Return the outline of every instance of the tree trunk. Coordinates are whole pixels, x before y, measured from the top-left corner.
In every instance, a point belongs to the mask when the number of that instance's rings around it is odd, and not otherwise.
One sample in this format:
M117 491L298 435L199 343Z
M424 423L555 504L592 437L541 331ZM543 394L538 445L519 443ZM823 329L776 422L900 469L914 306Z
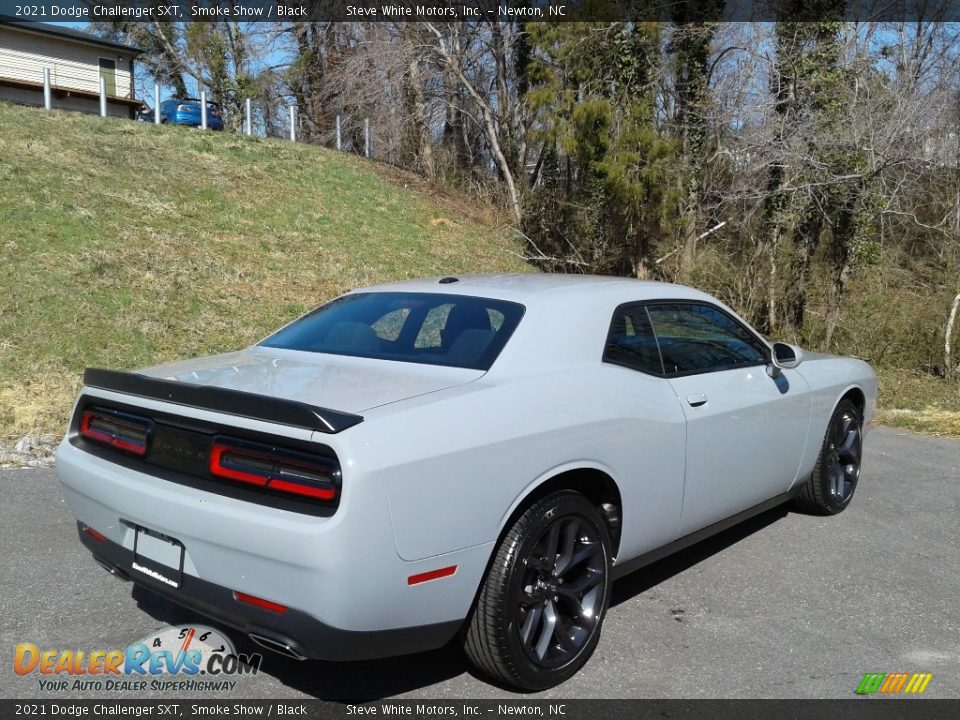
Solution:
M423 174L428 179L432 180L435 176L435 171L430 130L430 120L425 98L424 88L420 70L420 59L415 57L410 62L408 68L408 74L414 109L414 130L417 134L417 160Z
M442 34L432 23L424 23L425 27L437 38L436 48L442 61L454 73L461 85L476 103L481 112L483 130L495 162L507 187L513 217L518 228L522 223L523 217L521 203L521 196L512 169L512 164L507 158L501 143L502 130L487 98L483 96L466 76L462 68L455 58L459 53L451 52Z
M953 300L945 331L944 358L944 375L948 378L956 378L960 372L960 364L955 364L952 358L952 338L953 330L960 304L960 293L958 293Z
M823 344L823 351L829 353L835 330L839 322L845 286L852 268L850 262L845 262L836 274L829 294L828 303L826 329Z

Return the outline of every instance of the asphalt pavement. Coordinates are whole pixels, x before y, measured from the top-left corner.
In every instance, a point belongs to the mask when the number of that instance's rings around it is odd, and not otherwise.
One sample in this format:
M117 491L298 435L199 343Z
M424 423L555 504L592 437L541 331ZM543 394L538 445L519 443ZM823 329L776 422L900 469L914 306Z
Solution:
M584 670L568 682L543 694L520 696L475 677L456 647L408 657L357 663L298 662L265 652L260 674L239 678L234 691L183 693L179 697L375 699L390 697L444 699L520 698L850 698L865 672L933 672L926 697L960 699L960 441L928 437L880 427L867 435L861 482L850 508L838 517L820 518L776 509L619 581L597 651ZM0 697L61 699L69 697L130 698L123 692L58 692L40 689L38 673L19 676L13 672L14 646L30 641L42 649L119 650L165 625L206 621L147 592L108 576L81 546L51 469L0 470L0 654ZM146 691L136 697L167 697L163 691ZM240 651L257 651L238 637Z

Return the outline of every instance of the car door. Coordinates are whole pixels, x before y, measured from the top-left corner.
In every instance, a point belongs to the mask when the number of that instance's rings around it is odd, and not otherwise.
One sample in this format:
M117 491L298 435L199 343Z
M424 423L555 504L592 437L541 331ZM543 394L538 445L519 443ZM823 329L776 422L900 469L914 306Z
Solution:
M621 430L613 434L622 445L623 463L618 474L624 509L624 518L619 557L630 559L677 539L682 508L686 421L669 381L665 378L658 348L645 306L636 302L621 305L614 311L603 355L604 363L621 367L610 373L617 397L606 401L610 412L621 413L624 420Z
M796 479L808 429L811 399L806 384L796 371L782 369L775 378L768 375L769 349L752 331L717 306L704 302L665 302L646 305L656 337L665 373L687 418L686 466L680 528L681 537L743 511L787 491Z

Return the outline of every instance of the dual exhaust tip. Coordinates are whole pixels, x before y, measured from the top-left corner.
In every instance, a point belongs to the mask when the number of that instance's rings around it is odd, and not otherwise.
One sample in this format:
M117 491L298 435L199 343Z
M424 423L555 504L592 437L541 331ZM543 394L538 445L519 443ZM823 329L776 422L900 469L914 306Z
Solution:
M299 661L308 659L294 646L284 641L257 633L249 633L248 637L258 645L274 652Z
M248 633L248 637L256 644L275 653L300 661L307 660L306 656L293 644L283 640L258 633ZM116 578L125 581L133 581L130 576L120 568L94 555L94 561Z

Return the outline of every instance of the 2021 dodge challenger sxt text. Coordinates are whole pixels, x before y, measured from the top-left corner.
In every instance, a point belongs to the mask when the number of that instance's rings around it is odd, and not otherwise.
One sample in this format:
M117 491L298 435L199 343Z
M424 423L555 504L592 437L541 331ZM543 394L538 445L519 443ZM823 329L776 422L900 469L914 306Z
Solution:
M495 680L525 689L547 688L570 677L587 661L598 641L613 578L789 499L805 510L833 515L848 506L859 479L863 428L875 407L876 377L860 360L802 353L797 347L766 341L717 299L687 287L625 279L530 274L432 279L377 286L341 296L243 351L124 373L90 369L57 458L57 473L85 544L104 567L247 634L266 647L300 658L359 659L431 649L459 636L472 663Z

